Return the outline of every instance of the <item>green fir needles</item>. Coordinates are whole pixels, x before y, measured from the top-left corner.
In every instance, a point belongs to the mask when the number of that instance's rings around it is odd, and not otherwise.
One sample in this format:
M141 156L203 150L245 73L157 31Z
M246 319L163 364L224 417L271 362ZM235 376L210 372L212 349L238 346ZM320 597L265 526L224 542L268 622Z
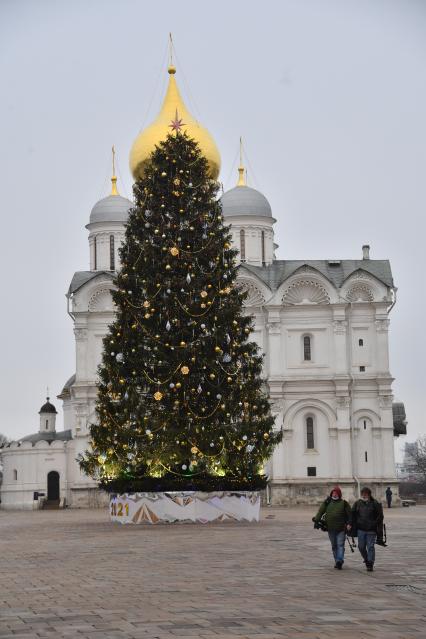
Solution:
M195 142L178 131L157 147L141 180L134 185L135 206L130 213L121 254L121 269L116 276L113 297L116 307L116 317L105 338L97 404L97 422L91 426L91 449L80 458L80 465L87 474L98 479L103 488L119 486L121 491L149 488L153 490L202 489L208 486L234 490L263 485L263 465L282 435L273 430L274 421L262 376L262 358L255 343L250 340L253 319L243 313L244 292L236 284L237 268L229 228L224 226L217 194L218 186L209 176L207 163Z

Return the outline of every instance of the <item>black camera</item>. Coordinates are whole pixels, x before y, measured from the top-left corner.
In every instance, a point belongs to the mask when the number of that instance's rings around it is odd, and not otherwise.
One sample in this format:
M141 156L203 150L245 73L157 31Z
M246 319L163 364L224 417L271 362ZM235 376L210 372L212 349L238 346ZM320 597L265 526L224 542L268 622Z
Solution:
M314 529L321 530L325 532L328 530L324 517L324 516L318 521L316 521L315 517L311 518L314 523Z

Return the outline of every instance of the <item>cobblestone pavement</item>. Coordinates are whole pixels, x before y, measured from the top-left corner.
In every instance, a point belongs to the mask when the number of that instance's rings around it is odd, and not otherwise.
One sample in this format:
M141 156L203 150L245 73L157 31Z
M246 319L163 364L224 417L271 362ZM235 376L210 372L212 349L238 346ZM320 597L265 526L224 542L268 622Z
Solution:
M367 574L357 550L352 556L347 550L346 564L341 572L334 571L326 534L312 529L310 509L265 508L260 524L232 524L155 526L124 526L109 523L107 512L84 510L21 512L13 513L0 511L0 639L66 638L71 639L175 639L179 637L214 639L271 639L286 637L292 639L355 639L366 638L407 639L426 636L426 507L386 510L390 548L377 548L377 571Z

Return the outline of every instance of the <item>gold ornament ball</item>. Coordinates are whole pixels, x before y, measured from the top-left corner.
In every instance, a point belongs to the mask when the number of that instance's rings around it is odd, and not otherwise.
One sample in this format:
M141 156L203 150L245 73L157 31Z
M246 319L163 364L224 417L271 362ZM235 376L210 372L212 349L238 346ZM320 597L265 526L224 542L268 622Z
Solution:
M175 386L177 388L181 388L181 383L179 382L177 382Z
M198 452L198 448L194 446L194 447L191 448L191 452L192 454L196 454Z
M163 171L161 174L162 177L166 177L167 173Z
M148 301L144 301L143 305L145 308L149 308L150 306L150 302Z
M269 434L268 433L264 433L263 436L263 437L265 440L269 438Z
M203 291L205 290L201 291L200 296L203 298L207 297L208 294L207 291Z
M185 341L181 341L180 343L180 347L184 347L186 346L186 342Z
M170 270L171 268L171 267L168 263L165 268L166 270Z
M221 348L218 346L215 347L215 352L221 353L219 352L221 352Z
M177 247L172 247L171 249L170 247L170 253L173 255L171 256L175 256L179 255L179 251Z
M231 383L233 381L231 377L228 377L227 380L228 383Z
M215 379L215 377L216 377L214 373L212 373L209 375L210 379Z
M154 394L154 398L156 401L160 401L162 399L163 395L160 391L158 391Z

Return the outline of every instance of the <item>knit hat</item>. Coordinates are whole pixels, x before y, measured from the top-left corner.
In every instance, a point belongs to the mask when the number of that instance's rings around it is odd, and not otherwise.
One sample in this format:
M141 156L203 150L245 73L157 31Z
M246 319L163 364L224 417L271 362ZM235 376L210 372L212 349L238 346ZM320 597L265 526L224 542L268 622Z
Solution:
M337 493L337 494L340 500L342 497L342 492L339 486L336 486L331 490L330 495L331 497L333 493Z

